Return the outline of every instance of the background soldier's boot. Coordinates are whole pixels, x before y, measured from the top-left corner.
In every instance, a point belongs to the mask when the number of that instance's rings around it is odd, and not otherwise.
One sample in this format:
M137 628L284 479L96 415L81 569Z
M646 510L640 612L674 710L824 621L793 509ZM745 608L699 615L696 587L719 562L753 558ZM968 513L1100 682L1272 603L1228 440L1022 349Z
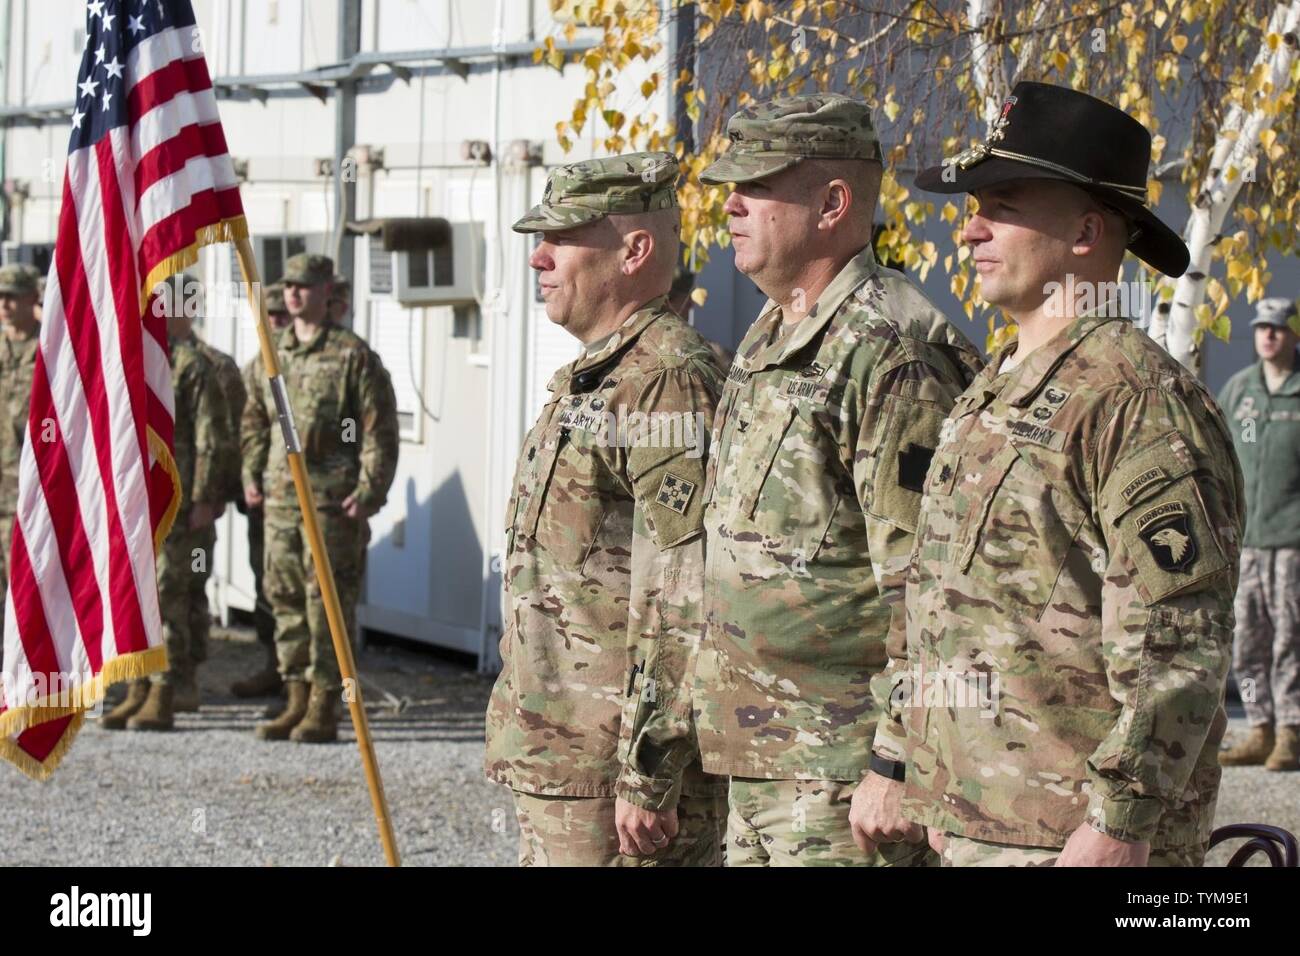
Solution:
M125 728L128 718L135 714L144 704L148 696L150 688L150 682L146 679L139 679L132 682L129 686L126 698L109 712L103 716L100 722L103 727L110 730L120 730Z
M1252 727L1248 736L1244 741L1225 751L1220 751L1219 760L1221 766L1254 766L1262 764L1268 759L1274 748L1275 736L1272 726L1261 725Z
M191 664L189 668L179 672L173 672L176 679L174 687L173 709L175 713L196 712L200 709L200 694L197 681L196 668Z
M235 697L244 698L268 696L280 693L283 683L276 666L275 662L269 662L264 669L253 675L235 682L231 686L231 692Z
M169 730L173 728L174 705L174 687L169 684L152 684L147 698L143 706L127 720L127 729L133 730L156 731Z
M288 681L287 685L288 693L288 703L280 715L270 722L258 725L255 730L256 737L265 740L287 740L291 732L303 719L308 710L309 685L303 681Z
M1276 743L1265 764L1266 769L1272 771L1295 771L1300 770L1300 726L1291 726L1283 725L1278 728Z
M291 731L290 738L295 742L318 743L332 742L336 740L339 717L339 690L329 690L313 685L306 717Z

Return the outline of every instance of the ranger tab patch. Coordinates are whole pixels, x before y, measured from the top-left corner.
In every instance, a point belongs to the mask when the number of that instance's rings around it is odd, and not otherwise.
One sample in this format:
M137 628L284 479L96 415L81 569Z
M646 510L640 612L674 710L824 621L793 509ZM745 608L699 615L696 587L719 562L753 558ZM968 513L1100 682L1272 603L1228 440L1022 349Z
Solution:
M695 483L666 472L656 497L656 501L678 514L684 515L696 488Z
M1181 501L1168 501L1149 509L1135 519L1136 529L1160 568L1169 572L1186 573L1198 558L1198 549L1187 510Z

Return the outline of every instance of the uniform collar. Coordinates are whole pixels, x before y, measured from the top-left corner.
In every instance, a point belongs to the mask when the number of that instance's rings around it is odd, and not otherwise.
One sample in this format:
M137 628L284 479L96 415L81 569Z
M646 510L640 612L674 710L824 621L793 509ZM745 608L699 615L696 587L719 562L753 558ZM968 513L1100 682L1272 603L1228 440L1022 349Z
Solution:
M1300 349L1298 348L1293 361L1293 370L1277 391L1269 392L1266 377L1264 371L1264 364L1262 360L1258 360L1256 364L1257 370L1256 374L1260 386L1266 395L1282 397L1292 397L1300 394Z
M1006 373L1006 381L1000 392L1002 400L1014 406L1026 406L1045 384L1051 375L1070 353L1086 338L1097 329L1113 321L1127 321L1121 317L1095 314L1079 317L1054 337L1035 350L1015 368ZM991 358L989 362L975 384L987 388L998 378L1001 364L1015 349L1017 339L1013 338Z
M750 370L755 371L782 364L811 341L829 322L843 304L866 280L875 275L879 268L870 245L864 247L840 271L822 293L807 316L785 335L760 350L750 363ZM769 299L754 326L764 325L769 333L773 323L782 321L779 305Z
M332 328L332 323L326 322L320 324L312 338L304 342L298 339L292 323L283 330L279 346L282 351L299 351L306 353L316 350L322 346Z
M573 378L589 370L603 367L619 354L627 349L652 322L667 311L667 295L656 297L631 314L613 334L605 339L597 351L588 352L585 348L576 361L556 372L548 384L548 390L555 391L562 381Z

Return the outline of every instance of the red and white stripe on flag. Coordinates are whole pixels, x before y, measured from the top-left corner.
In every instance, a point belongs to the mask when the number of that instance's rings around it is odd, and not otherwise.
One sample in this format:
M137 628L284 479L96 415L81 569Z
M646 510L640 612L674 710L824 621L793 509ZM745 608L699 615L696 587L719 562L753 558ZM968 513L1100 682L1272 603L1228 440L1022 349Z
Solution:
M154 558L179 505L179 484L171 450L174 410L164 317L153 314L149 289L196 260L200 245L246 237L248 229L189 0L95 0L87 5L87 43L79 74L54 257L48 278L26 439L22 453L5 614L3 683L0 701L0 754L33 777L48 778L107 685L162 670L166 666Z

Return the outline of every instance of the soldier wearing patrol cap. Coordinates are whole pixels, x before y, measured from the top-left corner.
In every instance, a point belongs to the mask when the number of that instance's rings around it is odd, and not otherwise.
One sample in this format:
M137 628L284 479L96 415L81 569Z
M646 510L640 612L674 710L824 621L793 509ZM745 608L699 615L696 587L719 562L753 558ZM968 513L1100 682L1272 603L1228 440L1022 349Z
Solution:
M1236 599L1236 630L1233 653L1233 666L1251 729L1247 738L1219 755L1221 765L1262 765L1275 772L1300 770L1300 494L1300 364L1297 360L1296 303L1283 297L1260 300L1252 324L1259 361L1234 375L1220 392L1219 403L1228 419L1245 478L1247 517L1241 557L1241 573Z
M0 268L0 550L0 634L3 630L5 598L7 591L7 569L17 502L21 450L27 430L31 388L39 342L39 323L35 313L38 296L39 272L26 264L10 264Z
M1019 83L983 143L918 175L916 186L936 193L973 193L979 208L964 227L985 300L1001 309L1019 330L956 403L925 479L926 500L907 586L905 634L891 640L892 709L876 730L876 753L905 763L901 782L873 775L865 824L870 836L892 840L912 824L924 825L947 865L1200 865L1207 849L1220 778L1216 752L1227 723L1223 705L1242 524L1242 478L1224 418L1203 385L1122 315L1111 296L1126 249L1165 275L1179 276L1189 263L1187 247L1146 205L1150 132L1121 110L1083 93L1039 83Z
M248 507L241 494L237 507L246 515L250 566L254 575L255 591L254 625L258 642L266 653L262 670L232 683L230 692L237 697L244 698L275 695L283 690L283 682L280 676L274 638L275 620L264 590L264 511L262 506ZM277 281L265 286L264 295L268 319L273 329L278 331L287 328L293 321L286 309L282 283ZM260 355L256 355L240 370L245 398L256 390L265 373Z
M332 260L322 255L300 254L288 259L282 279L286 309L294 319L277 340L282 381L293 410L305 466L318 506L321 530L334 576L347 634L353 636L370 516L383 505L395 474L399 445L395 395L381 360L359 336L328 321L328 302L334 270ZM341 700L341 681L330 630L277 420L277 404L270 381L262 376L248 394L241 427L245 507L265 509L264 587L274 615L279 672L288 687L288 701L276 718L255 728L259 739L319 743L336 740Z
M917 831L911 843L869 849L850 818L853 795L868 770L876 708L869 685L883 667L891 614L900 613L904 576L921 503L921 484L944 417L979 365L978 353L906 276L879 265L871 249L873 215L884 168L867 105L840 95L788 97L743 109L729 119L730 149L701 175L703 182L737 184L726 205L737 265L770 299L736 351L716 418L706 497L708 628L698 665L696 712L704 768L731 777L727 865L925 865L936 862Z
M700 636L703 575L702 503L707 432L722 375L703 339L666 307L678 248L677 161L667 153L640 153L574 163L551 172L542 201L513 225L516 232L541 234L529 263L538 272L548 317L582 342L582 354L550 379L551 395L522 447L507 513L502 668L487 711L487 777L512 788L521 831L520 865L719 865L726 784L701 773L691 723L688 663Z

